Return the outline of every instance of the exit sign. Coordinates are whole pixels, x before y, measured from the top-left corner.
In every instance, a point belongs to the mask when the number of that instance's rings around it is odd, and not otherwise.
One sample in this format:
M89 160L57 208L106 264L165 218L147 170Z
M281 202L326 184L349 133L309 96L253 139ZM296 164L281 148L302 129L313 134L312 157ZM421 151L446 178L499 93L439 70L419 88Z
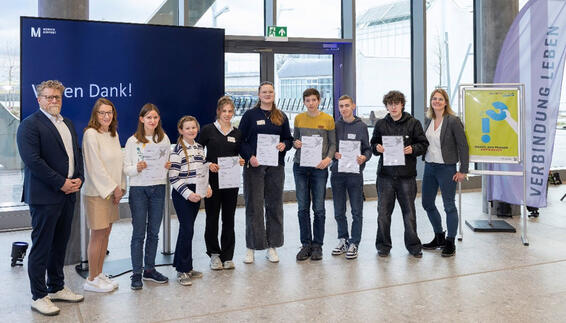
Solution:
M266 41L288 41L287 28L286 26L268 26L267 29L267 33L266 38L265 36Z

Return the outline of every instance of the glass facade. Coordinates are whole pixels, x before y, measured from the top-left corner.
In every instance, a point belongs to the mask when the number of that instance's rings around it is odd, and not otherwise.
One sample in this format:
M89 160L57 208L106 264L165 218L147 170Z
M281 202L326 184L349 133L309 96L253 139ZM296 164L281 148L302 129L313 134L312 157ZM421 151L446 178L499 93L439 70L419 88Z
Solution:
M341 38L341 0L311 0L307 1L297 0L277 0L277 25L282 26L287 26L288 37L328 38Z
M378 118L384 117L387 113L386 109L382 102L383 95L392 90L399 90L405 94L406 100L405 110L410 112L412 107L411 88L411 39L410 0L405 0L392 2L382 1L361 0L356 2L356 103L357 115L368 124L370 139L373 131L373 126ZM375 182L377 163L374 155L374 159L367 163L364 173L364 181L369 182Z

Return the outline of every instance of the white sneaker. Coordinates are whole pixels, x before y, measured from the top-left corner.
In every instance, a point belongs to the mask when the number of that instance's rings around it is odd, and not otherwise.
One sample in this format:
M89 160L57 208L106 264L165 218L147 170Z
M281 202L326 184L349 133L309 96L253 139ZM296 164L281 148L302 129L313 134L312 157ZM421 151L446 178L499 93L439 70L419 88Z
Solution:
M229 269L233 269L235 268L235 264L232 260L228 260L223 263L223 268L226 269L231 270Z
M34 310L42 314L47 316L51 316L58 315L60 311L58 307L53 304L48 295L42 298L31 302L31 306L32 310Z
M347 242L346 239L340 237L338 245L332 250L332 255L339 255L343 254L347 252L349 247Z
M222 262L219 256L219 254L211 254L210 264L210 268L213 270L222 270L223 268Z
M48 298L52 301L57 301L76 302L80 302L84 300L84 296L82 295L76 294L66 287L62 287L64 288L55 293L49 293Z
M270 262L275 263L279 262L279 258L275 249L276 248L268 248L267 252L266 257Z
M102 280L108 284L112 285L113 289L118 289L119 287L119 283L111 279L103 273L100 273L98 277Z
M243 261L246 264L252 264L254 261L254 250L252 249L247 249L246 255Z
M90 281L88 278L86 279L83 287L85 291L104 293L110 292L114 290L114 287L110 284L101 279L100 279L98 275L94 280Z

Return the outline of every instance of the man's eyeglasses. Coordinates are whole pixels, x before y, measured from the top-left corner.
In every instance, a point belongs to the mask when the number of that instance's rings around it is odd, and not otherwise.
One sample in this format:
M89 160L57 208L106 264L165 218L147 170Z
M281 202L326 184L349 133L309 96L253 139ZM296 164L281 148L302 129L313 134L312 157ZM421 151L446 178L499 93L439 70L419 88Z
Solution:
M55 101L60 101L62 98L62 96L56 95L47 96L45 95L40 95L48 101L57 100Z
M97 111L98 115L103 116L111 116L113 115L113 111L103 112L105 111Z

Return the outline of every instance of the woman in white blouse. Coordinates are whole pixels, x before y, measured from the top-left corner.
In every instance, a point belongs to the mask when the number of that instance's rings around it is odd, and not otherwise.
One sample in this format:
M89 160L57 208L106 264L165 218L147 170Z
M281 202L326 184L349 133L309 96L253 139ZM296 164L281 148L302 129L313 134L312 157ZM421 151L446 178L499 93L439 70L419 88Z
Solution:
M117 131L117 114L115 106L109 99L99 98L94 105L90 119L83 136L83 150L85 166L85 182L83 187L88 223L90 230L90 238L88 249L89 275L84 284L84 291L101 292L110 292L118 287L118 283L109 279L102 271L103 264L108 244L109 237L113 222L119 220L119 203L125 191L126 186L125 177L122 170L123 160L123 155Z
M433 91L430 98L430 106L428 110L424 128L429 145L425 157L425 169L422 184L422 204L434 229L435 236L430 243L423 244L423 249L433 250L442 247L442 256L447 257L454 256L456 249L454 244L458 223L458 213L455 202L456 183L461 181L465 178L468 171L469 157L469 151L465 132L461 122L451 109L449 99L445 90L440 88ZM447 233L446 238L442 226L442 220L435 204L435 200L439 187L441 192L444 208L446 213ZM456 168L459 161L459 169Z

